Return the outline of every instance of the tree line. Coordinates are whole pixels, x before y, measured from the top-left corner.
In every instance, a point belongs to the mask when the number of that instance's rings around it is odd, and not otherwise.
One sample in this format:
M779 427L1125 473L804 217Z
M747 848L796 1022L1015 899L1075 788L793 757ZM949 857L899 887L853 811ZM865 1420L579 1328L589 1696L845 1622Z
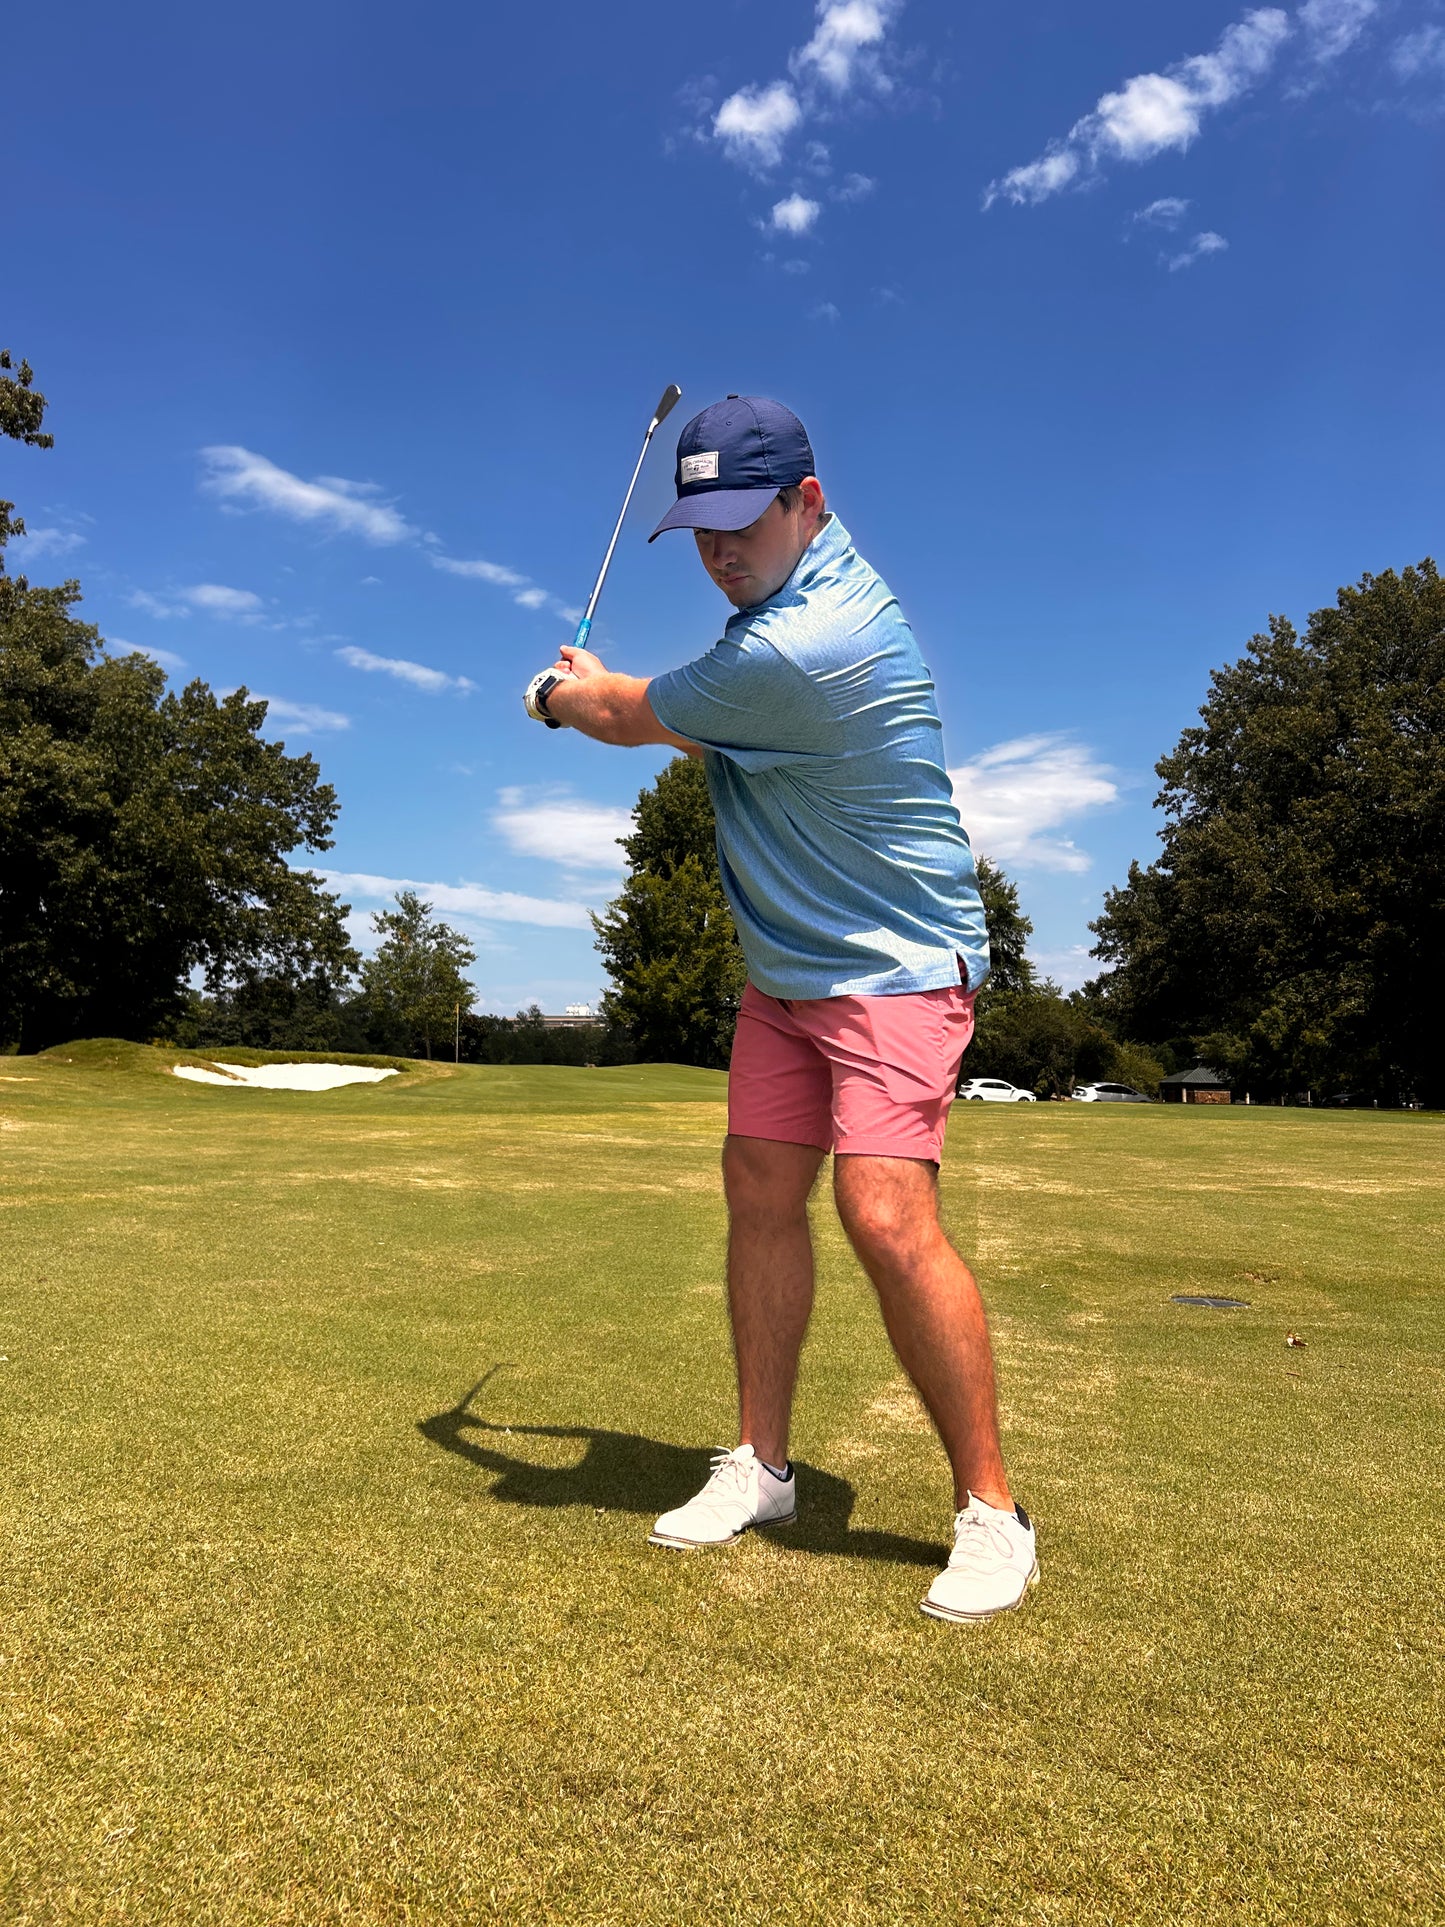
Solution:
M0 1048L28 1050L96 1034L189 1044L446 1055L493 1063L671 1061L725 1067L746 973L718 873L713 818L701 766L678 757L639 796L621 892L593 924L610 985L598 1025L551 1029L535 1007L510 1019L475 1012L471 945L412 891L372 918L378 949L363 961L348 934L349 907L290 855L329 850L340 803L313 758L262 737L267 705L243 688L219 698L198 678L177 690L145 654L109 655L96 628L78 618L79 583L42 587L6 570L6 547L25 525L0 501ZM1202 1060L1261 1098L1348 1091L1367 1101L1445 1103L1445 1027L1438 990L1445 925L1445 584L1431 561L1362 578L1298 631L1281 616L1213 677L1199 720L1158 763L1161 854L1108 893L1094 930L1100 974L1068 996L1033 969L1017 888L994 863L978 863L995 967L980 996L968 1069L1055 1096L1100 1077L1156 1088L1160 1076ZM0 350L0 437L44 450L46 402L27 363Z
M1440 994L1445 923L1445 584L1428 558L1400 573L1367 574L1310 617L1303 635L1277 615L1235 663L1214 672L1200 719L1159 763L1162 855L1106 896L1095 953L1108 966L1088 989L1095 1010L1114 1033L1197 1054L1235 1082L1263 1096L1346 1091L1385 1103L1445 1103L1445 1025Z

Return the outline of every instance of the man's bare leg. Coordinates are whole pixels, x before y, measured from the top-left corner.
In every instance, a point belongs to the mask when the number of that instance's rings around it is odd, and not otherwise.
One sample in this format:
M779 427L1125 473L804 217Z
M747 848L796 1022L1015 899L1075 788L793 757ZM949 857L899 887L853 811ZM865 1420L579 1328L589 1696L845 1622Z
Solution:
M843 1225L877 1292L888 1334L899 1358L933 1418L953 1468L957 1506L964 1506L968 1492L1006 1511L1013 1504L1000 1452L992 1354L982 1300L972 1274L949 1242L938 1221L936 1167L920 1160L843 1154L834 1160L835 1195Z
M806 1206L825 1153L809 1146L731 1135L724 1144L723 1169L729 1213L728 1293L739 1386L739 1443L751 1444L760 1460L779 1468L787 1463L789 1420L799 1357L813 1301L815 1268Z

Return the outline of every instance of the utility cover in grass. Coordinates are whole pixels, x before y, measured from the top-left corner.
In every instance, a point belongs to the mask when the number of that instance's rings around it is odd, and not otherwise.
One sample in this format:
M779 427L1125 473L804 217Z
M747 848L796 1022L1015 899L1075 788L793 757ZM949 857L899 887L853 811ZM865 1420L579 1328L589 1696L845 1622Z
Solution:
M1250 1301L1244 1301L1232 1298L1204 1295L1175 1294L1171 1298L1169 1302L1186 1306L1219 1309L1250 1309Z

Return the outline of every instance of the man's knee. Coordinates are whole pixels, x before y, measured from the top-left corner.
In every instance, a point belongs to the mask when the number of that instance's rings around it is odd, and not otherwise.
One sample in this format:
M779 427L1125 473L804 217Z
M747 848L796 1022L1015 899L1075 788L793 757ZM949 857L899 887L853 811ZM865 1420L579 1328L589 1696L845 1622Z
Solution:
M865 1262L874 1260L889 1265L902 1262L938 1236L936 1180L933 1168L912 1160L847 1157L837 1160L835 1167L835 1195L840 1218L848 1237Z
M723 1158L724 1189L732 1218L788 1218L804 1212L824 1155L813 1147L731 1135L724 1141Z

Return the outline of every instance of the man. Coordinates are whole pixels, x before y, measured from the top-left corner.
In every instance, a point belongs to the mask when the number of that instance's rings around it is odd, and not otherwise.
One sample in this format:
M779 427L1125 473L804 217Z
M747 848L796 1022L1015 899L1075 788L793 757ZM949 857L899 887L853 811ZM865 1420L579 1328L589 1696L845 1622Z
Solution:
M653 1544L691 1548L731 1544L749 1527L789 1524L795 1516L795 1479L788 1457L789 1408L815 1284L807 1201L829 1151L840 1219L878 1294L890 1340L939 1431L955 1476L955 1550L921 1606L937 1619L973 1621L1016 1606L1038 1571L1033 1527L1010 1493L998 1441L992 1357L979 1290L937 1221L937 1176L947 1111L973 1025L973 996L988 969L988 943L970 847L951 797L933 686L898 604L827 508L803 424L775 401L732 396L697 415L678 438L677 501L656 530L690 529L704 567L735 609L723 640L698 660L651 681L609 672L592 653L569 648L528 700L545 718L614 745L668 744L703 759L716 817L720 870L749 971L731 1060L724 1174L729 1217L728 1290L740 1396L740 1445L718 1457L704 1490L655 1522Z

